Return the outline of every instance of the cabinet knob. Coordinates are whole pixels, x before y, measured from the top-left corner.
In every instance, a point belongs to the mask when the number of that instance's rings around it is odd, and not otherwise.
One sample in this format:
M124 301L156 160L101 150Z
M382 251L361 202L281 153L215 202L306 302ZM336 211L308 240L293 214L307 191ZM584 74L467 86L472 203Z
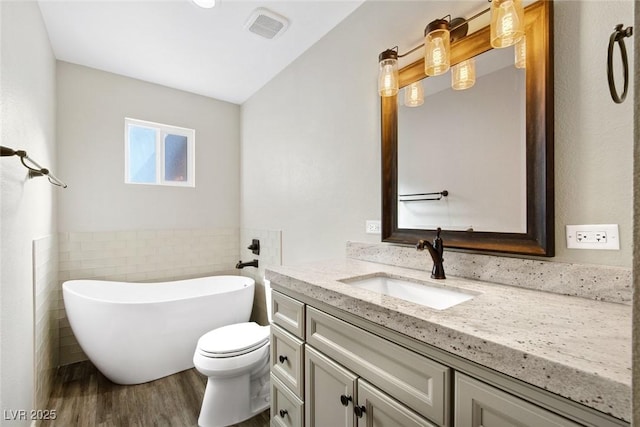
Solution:
M366 410L365 406L355 406L354 409L355 414L358 418L362 418L362 417L366 411L365 408Z
M279 412L280 417L284 418L288 413L288 411L283 409L282 408Z
M349 402L353 400L351 396L343 395L341 395L340 398L341 404L346 407L347 406L349 405Z
M281 355L278 358L278 359L280 363L283 363L288 360L287 356Z

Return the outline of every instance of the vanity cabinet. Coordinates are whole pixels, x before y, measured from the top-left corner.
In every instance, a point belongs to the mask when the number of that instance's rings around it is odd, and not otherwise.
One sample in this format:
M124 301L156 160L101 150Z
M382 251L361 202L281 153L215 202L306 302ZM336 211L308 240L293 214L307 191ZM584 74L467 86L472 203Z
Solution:
M419 344L411 344L400 334L383 330L325 305L304 298L306 304L273 290L273 311L271 367L272 372L271 425L278 427L542 427L599 427L628 426L628 424L575 403L482 368L475 364Z
M450 427L449 397L451 369L405 348L361 329L287 296L274 291L272 296L271 359L272 396L271 411L272 425L280 426L323 427L392 425L397 426ZM304 409L304 421L297 413Z

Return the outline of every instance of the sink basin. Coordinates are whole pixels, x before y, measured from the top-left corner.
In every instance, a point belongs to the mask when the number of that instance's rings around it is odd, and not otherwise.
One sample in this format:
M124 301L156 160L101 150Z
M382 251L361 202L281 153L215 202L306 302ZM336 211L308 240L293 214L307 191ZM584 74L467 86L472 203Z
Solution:
M341 282L357 287L422 305L439 310L443 310L472 299L475 295L457 290L435 286L425 284L385 275L378 275L359 278L357 277L343 280Z

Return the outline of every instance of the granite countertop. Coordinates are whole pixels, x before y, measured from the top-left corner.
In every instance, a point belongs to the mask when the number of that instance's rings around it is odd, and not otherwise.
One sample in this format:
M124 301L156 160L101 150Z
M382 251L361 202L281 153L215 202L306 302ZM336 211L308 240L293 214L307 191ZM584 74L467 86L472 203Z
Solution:
M338 259L295 266L275 267L266 271L266 278L278 285L325 303L421 341L629 422L631 414L631 306L471 280L451 277L444 280L430 279L430 272L350 259ZM339 281L349 278L380 273L455 288L477 294L473 299L444 310L438 310L355 287Z

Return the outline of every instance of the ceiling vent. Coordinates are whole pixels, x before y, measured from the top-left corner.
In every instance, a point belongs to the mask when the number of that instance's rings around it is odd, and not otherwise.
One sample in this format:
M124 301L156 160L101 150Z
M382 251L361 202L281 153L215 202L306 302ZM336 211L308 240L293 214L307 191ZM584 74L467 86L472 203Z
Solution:
M262 37L269 39L273 39L279 37L287 28L289 24L288 19L278 14L264 8L257 8L252 14L246 23L244 28Z

